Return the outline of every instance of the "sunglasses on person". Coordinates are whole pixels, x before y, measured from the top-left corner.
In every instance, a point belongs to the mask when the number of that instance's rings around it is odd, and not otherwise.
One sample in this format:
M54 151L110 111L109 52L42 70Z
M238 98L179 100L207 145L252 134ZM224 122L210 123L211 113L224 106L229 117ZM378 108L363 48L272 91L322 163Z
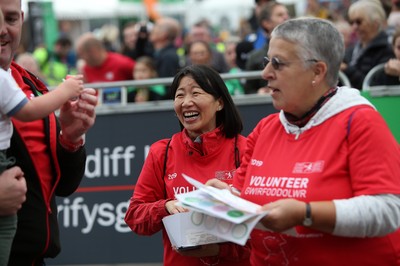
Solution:
M362 24L363 20L361 19L353 19L355 20L351 20L349 21L350 25L357 24L355 25L360 26Z
M281 70L281 68L289 63L293 62L295 61L287 62L281 62L281 60L280 59L276 57L272 57L271 59L268 57L264 57L263 60L263 64L264 68L269 64L267 63L271 63L272 66L274 70ZM314 59L309 59L304 61L308 62L318 62L318 60Z

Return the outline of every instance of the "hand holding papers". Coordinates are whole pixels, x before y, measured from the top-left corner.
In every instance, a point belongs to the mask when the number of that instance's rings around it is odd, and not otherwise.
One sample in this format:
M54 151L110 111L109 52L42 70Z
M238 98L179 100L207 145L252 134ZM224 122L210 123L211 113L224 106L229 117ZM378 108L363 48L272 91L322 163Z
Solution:
M193 227L225 240L236 243L244 246L249 237L250 233L260 219L265 216L268 212L256 213L261 206L245 200L230 193L229 191L217 189L203 184L186 175L183 174L184 178L191 184L198 188L198 190L175 195L179 202L186 208L192 210L195 215L196 219L190 219Z
M172 245L173 246L179 249L182 248L195 247L199 245L209 244L214 243L225 242L226 240L220 238L205 231L202 227L196 226L202 219L202 213L191 212L180 213L172 215L166 216L163 220L164 225L169 238Z

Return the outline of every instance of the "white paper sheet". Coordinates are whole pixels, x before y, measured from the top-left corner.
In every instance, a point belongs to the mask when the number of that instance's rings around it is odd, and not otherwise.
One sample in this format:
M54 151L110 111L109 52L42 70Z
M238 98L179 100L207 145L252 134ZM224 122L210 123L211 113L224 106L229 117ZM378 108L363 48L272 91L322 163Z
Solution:
M228 205L236 209L250 213L256 213L261 206L252 202L246 200L236 196L231 193L227 190L223 189L219 189L209 186L207 186L185 174L182 174L185 179L191 184L198 188L199 190L203 191L211 196L216 199L223 202Z
M177 248L181 248L214 243L225 242L227 241L217 236L212 234L202 226L203 221L200 213L190 212L185 212L167 216L163 218L163 223L171 243L171 244Z
M212 216L223 219L236 224L242 223L251 218L258 216L258 214L240 210L229 205L219 200L217 200L212 196L204 191L199 189L187 193L177 194L175 196L178 201L182 203L184 207L191 209L192 208L196 211L203 212Z
M231 242L241 245L245 245L251 232L261 218L268 214L265 212L259 213L258 210L261 206L231 194L228 190L222 190L205 185L188 176L183 173L184 178L191 184L199 189L185 193L177 194L175 196L178 200L180 205L192 211L197 217L196 221L197 226L206 232Z

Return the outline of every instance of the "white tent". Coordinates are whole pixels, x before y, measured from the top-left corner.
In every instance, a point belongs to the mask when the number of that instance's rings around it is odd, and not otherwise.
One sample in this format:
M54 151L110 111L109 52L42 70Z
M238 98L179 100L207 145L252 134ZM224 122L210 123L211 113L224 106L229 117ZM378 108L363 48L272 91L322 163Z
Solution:
M145 10L143 4L137 3L133 3L121 2L118 0L22 0L22 7L27 16L28 2L32 1L37 2L52 2L55 16L58 19L77 20L81 20L97 18L114 18L122 16L127 16L134 15L136 16L145 15Z
M93 0L53 0L53 7L55 14L56 18L61 19L82 19L99 18L116 17L117 13L118 0L109 0L105 1Z

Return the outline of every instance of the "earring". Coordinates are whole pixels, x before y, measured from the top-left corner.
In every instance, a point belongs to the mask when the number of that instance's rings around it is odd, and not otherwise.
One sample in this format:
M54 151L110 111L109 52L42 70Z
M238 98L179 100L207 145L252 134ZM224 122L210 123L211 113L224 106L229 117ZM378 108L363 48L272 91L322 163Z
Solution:
M312 82L312 86L315 86L316 81L314 79Z

